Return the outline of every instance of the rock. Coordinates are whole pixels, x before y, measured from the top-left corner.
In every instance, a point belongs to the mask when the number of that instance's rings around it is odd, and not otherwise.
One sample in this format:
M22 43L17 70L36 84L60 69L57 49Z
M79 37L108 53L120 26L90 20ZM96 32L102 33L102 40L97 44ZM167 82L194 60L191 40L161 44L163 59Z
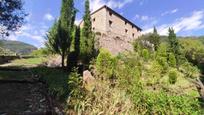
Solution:
M95 86L95 79L92 75L90 71L87 70L83 72L83 86L89 91L93 91L93 90Z
M47 61L46 66L51 67L61 67L61 56L54 56L52 57Z

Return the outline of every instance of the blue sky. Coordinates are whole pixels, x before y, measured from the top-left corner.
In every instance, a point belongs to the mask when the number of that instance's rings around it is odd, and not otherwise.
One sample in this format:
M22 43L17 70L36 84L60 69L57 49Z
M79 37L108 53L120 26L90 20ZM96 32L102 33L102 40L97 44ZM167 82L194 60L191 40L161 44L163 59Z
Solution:
M204 0L90 0L91 12L99 8L103 5L107 5L131 21L143 29L143 33L147 33L152 31L152 26L156 26L158 30L161 35L167 35L167 31L169 27L173 27L179 36L197 36L204 35ZM29 13L29 17L26 17L26 22L20 30L12 34L8 39L13 40L17 40L25 42L31 44L35 45L37 47L43 47L45 34L52 25L55 19L57 19L59 16L61 4L61 0L24 0L25 3L24 8L27 13ZM79 23L84 13L84 0L75 0L75 6L79 11L76 18L76 23Z

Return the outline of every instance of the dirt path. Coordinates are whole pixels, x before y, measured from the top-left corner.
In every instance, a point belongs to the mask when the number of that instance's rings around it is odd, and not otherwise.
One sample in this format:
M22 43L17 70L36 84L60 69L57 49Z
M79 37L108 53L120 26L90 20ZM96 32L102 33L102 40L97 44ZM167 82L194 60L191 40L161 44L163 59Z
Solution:
M20 114L40 114L38 115L45 114L53 114L50 100L47 94L47 90L45 84L42 83L38 81L30 80L32 79L32 75L28 75L28 71L25 71L25 74L20 70L11 71L13 70L6 71L6 70L1 71L0 78L0 115L3 114L7 115ZM16 73L16 78L15 76ZM28 78L25 77L27 76Z

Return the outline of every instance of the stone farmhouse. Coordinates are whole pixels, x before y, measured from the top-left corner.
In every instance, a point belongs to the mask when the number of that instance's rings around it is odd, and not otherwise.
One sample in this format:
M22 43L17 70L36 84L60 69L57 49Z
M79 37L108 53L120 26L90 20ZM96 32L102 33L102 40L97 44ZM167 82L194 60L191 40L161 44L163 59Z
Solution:
M133 40L138 38L141 34L142 29L136 25L119 14L115 11L108 7L108 6L105 5L95 11L91 14L92 24L92 31L96 33L96 37L98 40L98 44L100 48L104 48L109 50L112 54L119 54L117 53L123 52L127 50L133 50L132 44L131 43ZM83 25L83 21L79 25L82 29Z

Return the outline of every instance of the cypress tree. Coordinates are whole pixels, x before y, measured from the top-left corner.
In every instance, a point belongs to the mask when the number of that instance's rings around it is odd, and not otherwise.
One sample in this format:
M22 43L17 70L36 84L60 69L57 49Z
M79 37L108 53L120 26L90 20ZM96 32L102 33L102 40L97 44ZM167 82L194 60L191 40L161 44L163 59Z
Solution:
M62 55L62 67L64 67L64 62L65 58L69 55L70 49L72 38L71 33L72 35L74 20L76 20L72 18L75 18L75 13L76 13L75 11L74 4L73 0L62 0L61 15L60 14L59 25L60 26L59 33L59 38Z
M157 30L155 26L154 28L153 33L151 36L150 43L154 44L154 50L157 51L159 47L160 43L160 37L158 33L157 34Z
M47 45L50 50L53 50L54 53L61 55L62 59L62 67L64 68L65 65L64 60L68 57L70 50L70 48L72 40L72 33L74 25L76 11L74 7L74 3L73 0L62 0L61 12L59 20L55 23L50 31L47 36Z
M84 23L83 26L82 31L82 35L80 45L80 49L83 63L89 63L89 62L93 55L94 51L94 37L92 31L91 15L90 12L89 0L86 0L85 3L85 14L83 18Z
M176 59L176 63L178 66L179 57L180 53L179 48L180 48L178 40L175 33L174 32L173 28L169 28L169 34L168 38L169 46L168 50L169 52L174 54Z

